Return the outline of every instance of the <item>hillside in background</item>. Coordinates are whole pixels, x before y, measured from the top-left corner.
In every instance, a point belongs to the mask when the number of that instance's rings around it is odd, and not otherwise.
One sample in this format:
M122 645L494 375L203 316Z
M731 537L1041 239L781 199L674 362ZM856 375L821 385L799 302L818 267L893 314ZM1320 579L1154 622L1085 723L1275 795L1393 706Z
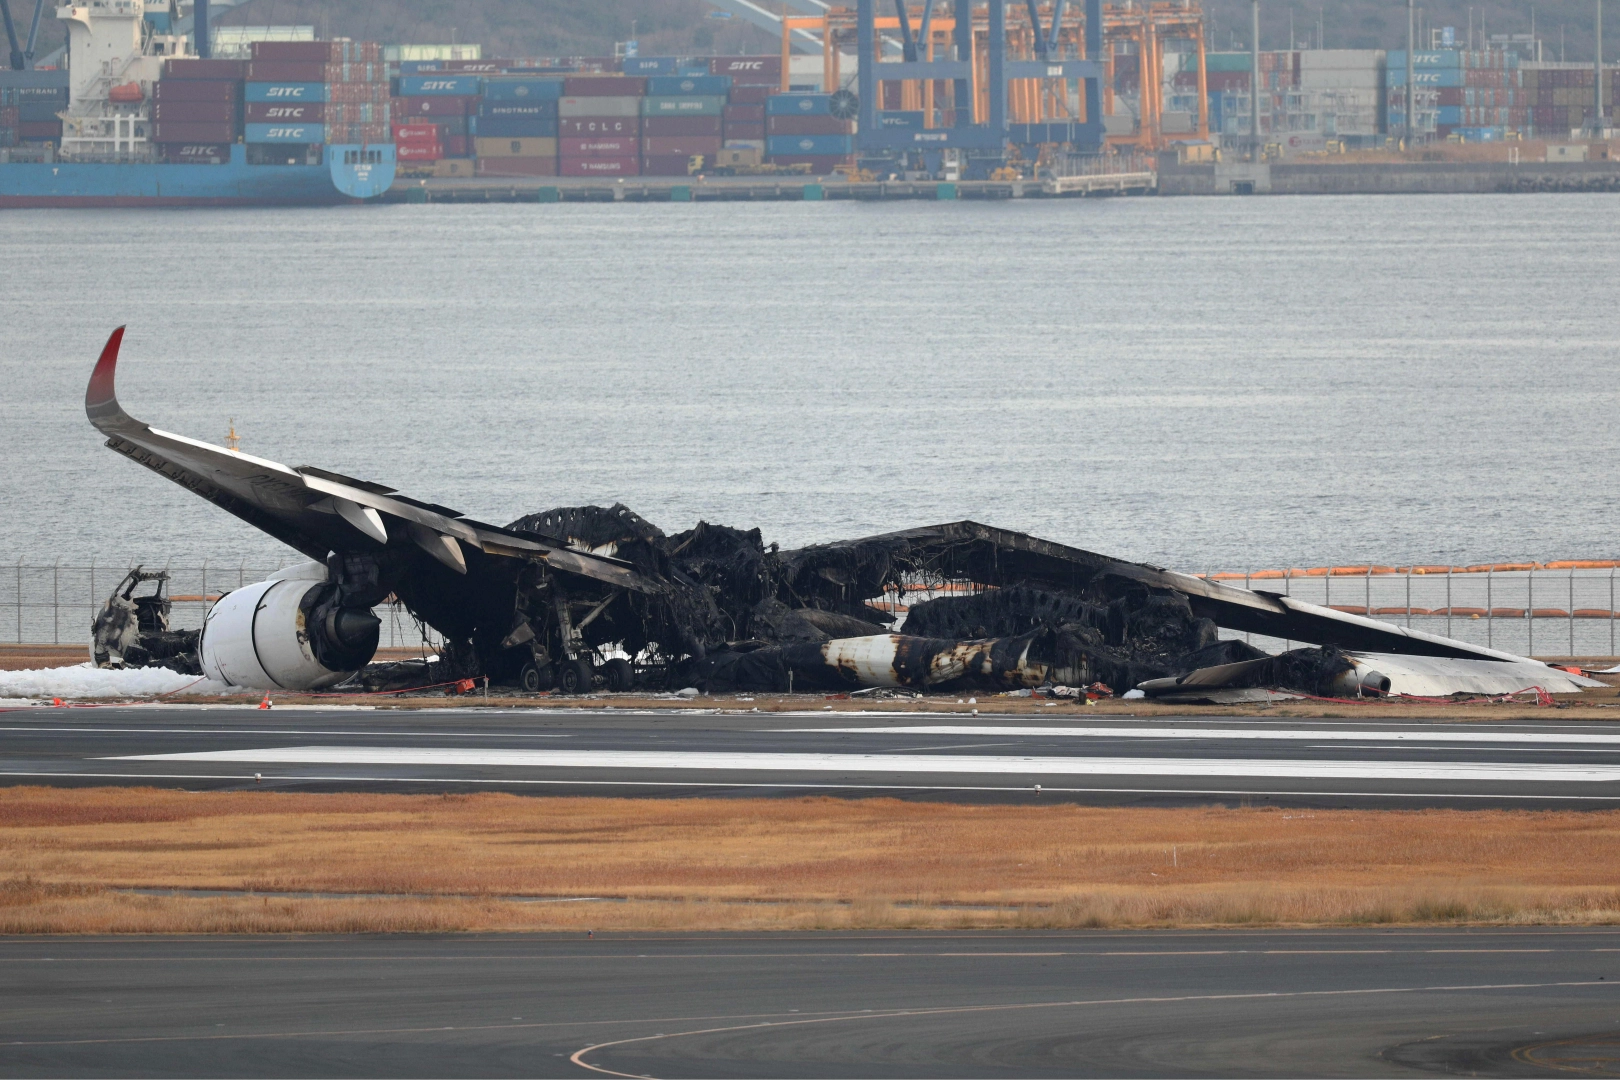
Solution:
M486 55L603 55L631 35L632 19L642 55L774 51L779 40L737 19L723 20L706 17L712 8L701 0L300 0L251 0L218 19L225 24L313 25L321 33L394 43L476 42L485 45ZM1295 43L1304 48L1315 43L1319 11L1327 48L1397 48L1405 45L1406 8L1400 0L1265 0L1262 6L1262 48L1287 48L1292 14ZM1469 4L1459 0L1426 0L1420 5L1425 24L1457 26L1459 36L1465 36L1470 7L1489 33L1529 32L1532 8L1549 59L1558 59L1561 34L1569 60L1591 60L1592 0L1506 0ZM1250 18L1248 0L1205 0L1215 49L1248 48ZM1620 9L1618 5L1605 30L1605 55L1620 61ZM41 55L60 44L62 31L50 8L41 27ZM30 0L20 0L21 16L24 22L33 11Z

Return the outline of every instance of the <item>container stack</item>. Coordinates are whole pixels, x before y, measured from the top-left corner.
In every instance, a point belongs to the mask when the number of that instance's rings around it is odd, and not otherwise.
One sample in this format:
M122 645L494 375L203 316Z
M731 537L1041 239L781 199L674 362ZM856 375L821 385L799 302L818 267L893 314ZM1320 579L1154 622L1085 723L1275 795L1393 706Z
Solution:
M325 144L387 142L389 138L389 94L379 44L349 41L283 42L255 42L245 71L243 132L250 163L320 163Z
M478 174L485 175L529 176L555 176L557 172L558 138L558 101L562 95L563 83L560 79L494 75L485 77L484 89L473 124Z
M395 103L398 115L394 117L393 130L397 159L402 164L431 164L450 159L471 159L471 118L476 115L483 91L483 76L464 72L402 76L398 80L398 98ZM464 174L471 175L472 163L468 160Z
M767 133L766 150L768 161L778 165L808 165L814 174L829 174L838 166L852 163L854 150L853 123L833 116L831 112L831 94L792 93L771 95L765 105Z
M601 176L635 176L641 173L642 102L647 80L641 76L573 76L564 81L563 94L558 103L558 175L566 177Z
M69 91L65 84L61 86L37 85L20 85L0 86L0 147L24 145L59 145L62 137L62 123L58 115L69 104ZM17 73L32 76L35 72Z
M18 133L17 128L21 111L18 106L10 103L11 95L11 88L0 88L0 148L7 148L16 146L18 142Z
M1531 127L1537 137L1564 138L1590 126L1593 116L1593 69L1591 65L1558 62L1528 63L1521 64L1522 86L1526 108L1530 111ZM1604 70L1605 88L1604 97L1605 117L1611 121L1603 126L1613 127L1615 91L1620 88L1620 70L1609 68Z
M1414 53L1416 132L1442 138L1456 135L1467 141L1491 141L1503 138L1508 130L1522 130L1530 123L1518 53L1501 51L1440 50ZM1392 132L1406 129L1406 55L1403 49L1387 53L1388 125Z
M706 74L694 75L654 76L647 78L647 96L642 99L642 137L643 173L652 176L685 176L717 158L723 143L723 116L731 86L730 76ZM701 158L693 170L694 158Z
M177 58L166 61L161 77L153 88L152 117L152 139L162 160L175 163L224 164L230 161L231 146L243 137L244 74L248 65L242 61L192 58Z

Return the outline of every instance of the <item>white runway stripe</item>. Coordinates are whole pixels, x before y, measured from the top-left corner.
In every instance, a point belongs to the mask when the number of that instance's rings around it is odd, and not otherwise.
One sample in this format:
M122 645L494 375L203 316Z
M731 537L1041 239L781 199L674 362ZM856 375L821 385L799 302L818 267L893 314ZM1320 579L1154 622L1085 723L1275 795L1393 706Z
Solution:
M977 736L1032 736L1161 739L1210 739L1274 741L1407 741L1415 743L1465 743L1606 745L1620 748L1620 733L1513 732L1471 729L1433 730L1375 730L1315 729L1069 726L1057 727L967 725L829 727L789 729L757 729L762 731L827 734L879 734Z
M103 760L246 762L309 764L665 770L722 770L760 772L988 774L1029 776L1074 775L1300 777L1340 779L1434 780L1524 782L1620 782L1620 766L1543 763L1497 763L1176 758L976 756L952 755L686 752L323 746L292 747L113 757Z

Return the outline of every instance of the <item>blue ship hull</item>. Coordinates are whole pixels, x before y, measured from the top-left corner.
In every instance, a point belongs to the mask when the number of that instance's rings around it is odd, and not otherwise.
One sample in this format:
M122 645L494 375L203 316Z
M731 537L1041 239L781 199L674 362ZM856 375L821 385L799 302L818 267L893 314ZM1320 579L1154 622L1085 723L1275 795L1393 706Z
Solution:
M248 165L244 144L234 144L229 162L220 165L151 163L115 164L72 162L0 164L0 208L274 205L325 205L357 201L382 195L393 182L396 162L392 144L326 146L324 165Z

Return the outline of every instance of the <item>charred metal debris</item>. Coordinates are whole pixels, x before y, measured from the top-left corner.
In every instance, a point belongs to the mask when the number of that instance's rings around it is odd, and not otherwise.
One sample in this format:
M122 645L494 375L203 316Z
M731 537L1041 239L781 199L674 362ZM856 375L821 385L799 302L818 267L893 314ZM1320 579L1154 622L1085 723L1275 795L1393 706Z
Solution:
M93 620L90 651L93 663L99 667L166 667L183 674L200 674L196 656L199 631L170 630L171 601L168 594L169 575L167 571L146 571L138 565L123 578ZM150 583L152 591L136 596L138 589Z

